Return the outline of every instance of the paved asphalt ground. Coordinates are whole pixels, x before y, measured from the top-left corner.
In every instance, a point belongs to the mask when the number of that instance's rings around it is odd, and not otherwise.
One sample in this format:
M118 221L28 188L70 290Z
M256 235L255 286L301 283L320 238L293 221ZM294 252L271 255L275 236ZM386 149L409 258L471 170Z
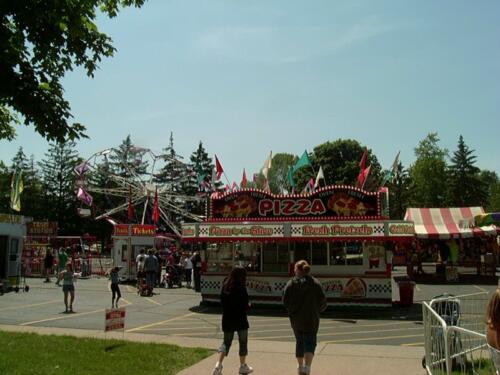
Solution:
M364 309L356 308L334 309L325 313L321 321L319 338L323 343L348 344L423 346L423 330L421 320L421 302L443 293L458 295L495 290L495 285L439 285L417 284L415 291L415 305L411 308ZM78 281L76 287L75 314L65 314L61 288L52 283L44 283L42 279L27 279L27 283L30 287L30 292L8 293L0 297L0 324L11 325L90 329L95 330L104 329L104 310L112 305L108 279L102 278L94 278ZM121 285L123 298L122 304L127 310L126 331L140 333L222 339L220 309L216 306L199 306L200 295L189 289L156 289L157 294L152 297L141 297L137 294L134 286ZM281 308L267 309L255 307L250 311L250 338L271 341L294 341L288 319Z

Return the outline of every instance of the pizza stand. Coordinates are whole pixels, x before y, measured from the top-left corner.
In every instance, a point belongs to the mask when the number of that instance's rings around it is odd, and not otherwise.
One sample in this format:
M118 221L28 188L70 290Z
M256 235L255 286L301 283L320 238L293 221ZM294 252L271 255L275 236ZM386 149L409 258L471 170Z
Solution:
M120 278L127 280L136 280L136 270L135 259L142 249L146 254L149 249L162 249L174 240L168 236L157 234L155 225L129 224L115 224L113 234L113 248L112 253L113 265L121 267L120 274Z
M273 195L260 190L246 189L228 193L215 193L210 196L208 218L204 223L183 224L183 242L201 249L203 268L201 280L201 293L203 302L218 302L223 280L236 264L248 270L247 287L252 303L271 304L280 304L285 285L293 273L293 266L296 261L305 259L312 264L312 273L321 283L325 291L329 305L347 305L392 306L391 251L397 242L411 242L414 238L413 222L389 220L384 214L387 210L387 191L369 192L350 186L328 186L307 195Z

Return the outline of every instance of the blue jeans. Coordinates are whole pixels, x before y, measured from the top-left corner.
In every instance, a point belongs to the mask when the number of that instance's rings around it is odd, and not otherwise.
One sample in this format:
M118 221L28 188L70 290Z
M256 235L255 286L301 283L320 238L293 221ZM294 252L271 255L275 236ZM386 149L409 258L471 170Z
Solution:
M305 353L310 353L314 354L317 343L317 332L305 332L294 329L294 333L296 340L296 358L303 358Z
M239 345L239 356L248 356L248 330L246 329L237 331L238 335ZM233 340L234 336L234 331L232 332L224 332L224 339L222 344L218 351L219 353L223 353L227 356Z

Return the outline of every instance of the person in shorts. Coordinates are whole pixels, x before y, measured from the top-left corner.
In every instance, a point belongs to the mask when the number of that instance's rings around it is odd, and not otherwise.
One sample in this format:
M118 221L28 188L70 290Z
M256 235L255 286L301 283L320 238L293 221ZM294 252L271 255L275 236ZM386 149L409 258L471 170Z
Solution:
M119 286L119 275L118 273L120 268L118 267L114 267L110 272L109 276L110 278L111 284L110 288L112 293L112 308L118 308L118 302L121 297L121 292Z
M73 304L75 297L75 286L74 288L75 279L77 275L74 273L72 264L69 261L66 265L66 269L60 272L58 278L58 284L62 279L62 288L64 295L65 313L73 313ZM68 305L68 295L70 296L70 300Z

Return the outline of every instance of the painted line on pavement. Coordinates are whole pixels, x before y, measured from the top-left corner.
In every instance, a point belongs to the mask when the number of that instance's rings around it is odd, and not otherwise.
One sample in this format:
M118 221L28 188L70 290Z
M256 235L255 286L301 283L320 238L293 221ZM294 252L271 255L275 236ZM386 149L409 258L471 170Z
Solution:
M9 306L11 307L0 308L0 311L3 311L15 309L19 309L31 307L41 306L50 304L59 303L61 302L61 299L56 299L58 300L54 300L41 303L25 305Z
M162 304L148 297L145 297L145 298L147 301L156 305L162 306Z
M421 290L418 285L419 284L415 284L415 287L418 292L421 292Z
M481 291L482 292L487 292L489 291L485 289L476 285L473 285L473 287L474 287Z
M76 313L71 313L64 316L57 317L44 319L35 321L20 323L19 326L24 326L47 322L52 321L67 319L84 316L87 315L95 314L101 312L103 312L107 309L98 309L100 310L88 311L90 312ZM123 305L122 307L129 306L127 305Z
M392 336L381 337L371 338L351 339L345 340L336 340L323 342L324 344L339 343L353 342L368 341L388 340L392 339L409 338L421 337L424 335L422 334L418 335L412 335Z
M412 347L413 346L424 346L425 343L423 342L416 342L418 343L413 343L401 344L400 346Z
M125 331L126 332L132 332L139 331L143 329L152 327L160 325L173 321L179 320L192 315L198 314L198 312L194 312L186 314L162 321L146 325L133 328Z

